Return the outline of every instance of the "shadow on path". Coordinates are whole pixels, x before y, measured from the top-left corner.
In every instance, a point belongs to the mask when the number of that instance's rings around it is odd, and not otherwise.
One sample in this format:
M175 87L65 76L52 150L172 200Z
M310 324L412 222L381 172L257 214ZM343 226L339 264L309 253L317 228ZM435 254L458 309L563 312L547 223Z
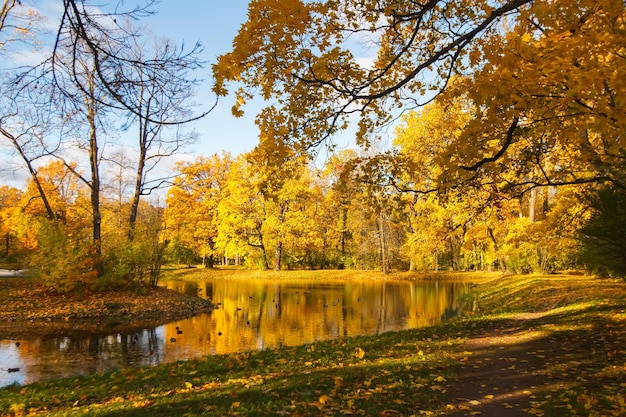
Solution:
M540 407L543 402L552 398L556 393L568 388L572 381L582 384L594 379L594 358L606 360L619 342L605 335L604 322L564 320L570 324L566 327L559 325L563 320L554 320L541 313L517 315L513 319L497 321L480 330L465 343L461 369L457 379L446 394L447 416L514 417L518 416L541 415Z

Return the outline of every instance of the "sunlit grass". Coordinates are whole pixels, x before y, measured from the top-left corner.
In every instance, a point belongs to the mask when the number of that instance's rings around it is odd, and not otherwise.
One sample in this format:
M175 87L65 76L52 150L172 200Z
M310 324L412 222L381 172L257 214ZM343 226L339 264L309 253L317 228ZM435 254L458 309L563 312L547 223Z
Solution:
M501 272L479 274L468 272L399 272L384 273L380 271L364 270L280 270L282 271L247 269L232 266L211 268L197 267L165 270L162 277L163 281L176 279L196 281L201 281L215 279L235 279L252 280L256 279L271 280L354 280L444 280L467 281L478 283L487 282L502 276Z
M626 328L626 286L623 282L579 276L500 276L472 276L471 281L478 284L466 301L478 303L476 314L428 328L388 333L376 336L347 338L302 346L218 356L145 368L59 380L0 390L0 415L42 414L56 416L91 415L95 416L248 415L444 415L451 410L445 401L454 390L456 373L462 364L471 364L474 358L466 349L476 335L493 328L506 329L497 338L505 357L508 350L546 340L546 348L536 353L546 360L549 382L530 393L510 391L509 395L523 397L533 396L528 414L550 416L575 415L626 415L626 401L623 392L626 369ZM337 271L258 271L191 269L170 274L175 279L235 279L256 277L260 279L337 278ZM379 279L384 274L364 271L340 271L343 279ZM551 355L553 345L570 348L566 355ZM501 392L495 392L483 401L505 401ZM393 279L415 279L410 274L399 274Z

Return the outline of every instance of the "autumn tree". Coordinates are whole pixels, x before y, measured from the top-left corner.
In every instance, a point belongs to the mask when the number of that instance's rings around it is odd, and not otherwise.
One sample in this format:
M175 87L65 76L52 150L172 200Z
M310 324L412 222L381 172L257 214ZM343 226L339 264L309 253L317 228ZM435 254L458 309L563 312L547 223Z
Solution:
M1 100L6 113L0 117L0 136L4 142L9 144L9 148L17 155L28 172L39 193L39 197L46 209L46 214L50 220L54 220L56 215L50 203L38 176L38 165L39 161L49 157L51 145L47 144L46 129L51 126L46 115L37 112L37 107L29 107L26 103L29 99L33 104L32 95L28 94L27 96L9 98L5 94ZM8 163L3 169L9 169Z
M350 115L360 112L359 137L363 141L377 128L393 120L393 110L419 106L427 102L432 95L444 89L451 76L466 69L468 55L480 46L481 39L499 30L499 23L510 20L526 5L533 5L533 0L514 0L493 2L475 1L454 2L442 1L428 1L422 4L411 1L360 1L278 2L259 0L250 2L247 22L243 25L234 41L232 51L221 56L214 68L216 80L215 92L226 95L228 83L237 81L241 84L236 93L239 100L234 113L240 112L244 103L257 92L265 98L276 98L280 107L288 116L293 138L307 145L317 144L348 125ZM374 56L373 62L363 63L363 57Z
M150 0L133 5L120 3L116 8L99 7L86 1L63 1L58 25L43 36L51 35L52 43L47 50L42 42L43 59L38 66L15 68L7 82L11 89L11 110L21 105L20 111L8 114L11 118L23 117L25 104L35 91L46 91L48 105L32 106L57 124L49 126L37 125L25 134L30 125L5 125L8 118L2 115L3 136L13 145L35 180L39 153L32 152L38 145L42 155L66 161L72 160L69 149L86 151L86 156L74 173L90 188L93 252L94 269L99 275L105 271L102 263L103 217L103 190L102 165L110 156L105 144L111 143L113 123L103 123L103 116L110 115L115 118L125 118L127 124L123 128L138 127L137 160L130 164L137 172L128 212L127 238L129 251L136 252L132 245L141 207L150 208L140 202L141 197L162 185L163 181L148 177L162 158L172 155L193 136L183 131L181 124L204 116L207 112L192 114L190 98L198 81L191 73L203 66L197 57L201 49L199 43L189 50L168 41L150 43L142 29L129 23L151 14L156 3ZM20 2L5 2L2 12L2 35L8 35L5 27L14 26L25 31L28 25L15 25L27 14ZM61 140L52 144L49 137L35 136L36 130L57 136ZM48 209L51 220L55 213ZM106 244L111 249L119 244ZM69 161L66 166L73 169ZM152 215L146 212L146 219Z
M215 154L210 157L201 157L190 163L180 163L177 168L180 173L174 181L173 186L168 190L166 220L167 236L173 241L193 250L203 261L209 267L213 267L214 261L218 253L216 245L220 220L218 213L218 208L224 196L227 185L232 158L229 154L225 153L221 155Z
M322 250L323 244L322 234L318 224L318 220L321 213L321 190L315 185L313 175L315 174L309 167L306 159L297 159L291 162L296 166L285 169L280 173L286 177L265 188L262 193L266 209L266 220L264 224L264 234L266 241L266 245L274 248L273 266L274 270L281 270L284 264L290 267L314 266L314 256Z
M261 0L250 2L248 18L234 40L232 52L222 55L214 66L216 93L226 95L233 84L238 101L232 112L240 114L247 100L258 95L271 102L274 110L260 113L259 125L278 120L289 129L291 141L306 149L324 142L347 126L355 114L359 114L358 142L368 143L381 127L394 121L399 112L421 107L439 96L450 108L460 99L465 102L467 122L447 143L437 184L422 184L422 191L460 187L485 188L487 193L522 196L535 211L536 187L607 182L623 187L624 82L624 4L620 0L547 2L533 0L473 1L329 1L283 3Z
M607 0L603 1L583 1L559 3L534 2L516 13L514 24L480 40L481 47L469 55L469 64L476 69L471 77L465 77L452 84L448 92L453 97L464 95L473 103L471 120L457 144L451 146L450 155L464 155L459 162L461 177L492 181L495 174L504 186L520 192L539 186L601 182L623 184L623 146L624 118L620 108L626 92L621 81L624 75L624 32L625 12L623 2Z
M226 257L235 258L245 258L247 266L257 266L263 269L269 269L268 252L265 245L264 230L264 225L266 218L264 200L259 185L262 180L257 169L247 159L247 155L241 155L232 162L228 175L223 197L218 206L219 219L218 226L218 236L216 242L217 248L223 252Z
M358 185L351 171L351 165L357 158L357 152L353 150L346 150L335 153L328 159L322 172L325 185L323 192L324 196L323 210L321 216L324 229L325 253L325 259L327 263L340 269L354 265L352 256L354 252L352 247L353 237L353 231L350 226L353 216L353 206L356 202L354 198L358 189Z
M16 259L17 252L19 252L19 247L15 238L15 232L12 226L12 222L16 215L21 197L22 192L16 188L5 186L0 186L0 237L2 241L0 252L1 256L5 259Z

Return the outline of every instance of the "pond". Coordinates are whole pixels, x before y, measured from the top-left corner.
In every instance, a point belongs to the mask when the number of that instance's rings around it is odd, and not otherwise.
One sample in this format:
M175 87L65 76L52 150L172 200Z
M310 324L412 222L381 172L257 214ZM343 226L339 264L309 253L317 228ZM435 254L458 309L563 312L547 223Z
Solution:
M213 280L204 282L173 281L163 282L163 286L189 294L196 294L217 304L217 310L187 319L129 333L100 334L78 337L63 336L15 340L0 340L0 387L15 383L24 384L46 379L164 363L210 355L294 345L349 336L378 334L383 332L428 326L455 316L460 305L459 300L469 289L469 284L448 282L360 281L338 281L326 282L301 280L285 281L250 280Z

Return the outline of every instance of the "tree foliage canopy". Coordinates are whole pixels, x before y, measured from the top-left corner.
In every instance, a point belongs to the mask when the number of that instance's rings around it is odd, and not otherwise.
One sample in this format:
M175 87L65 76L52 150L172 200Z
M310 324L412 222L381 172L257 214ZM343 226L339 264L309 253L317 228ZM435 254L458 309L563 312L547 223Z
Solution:
M223 96L234 83L238 100L233 112L239 115L246 101L258 94L270 101L275 110L258 115L261 126L278 115L289 129L289 140L307 148L319 144L346 127L353 115L359 113L358 143L363 144L381 127L393 121L399 112L424 105L448 90L448 101L463 95L473 108L470 121L460 138L449 146L449 166L464 179L488 168L505 169L522 181L500 178L506 182L534 185L612 181L623 182L616 170L623 160L624 104L624 67L626 36L624 3L619 0L593 0L555 2L536 0L485 1L481 0L415 2L406 0L366 1L327 0L318 2L255 0L250 3L248 19L235 38L232 51L219 57L213 68L216 79L215 91Z
M422 0L342 0L308 1L251 0L247 19L234 40L232 49L213 64L214 92L221 97L235 90L234 114L241 117L247 102L259 96L267 104L255 118L260 131L258 147L243 156L215 155L179 164L161 224L161 209L140 204L139 197L153 189L144 179L158 160L177 151L185 136L162 137L162 128L194 119L188 99L198 80L187 76L202 64L197 60L198 44L188 51L166 42L147 47L139 30L127 22L151 12L153 1L101 15L85 1L66 0L52 55L41 66L22 73L0 119L0 133L14 146L32 175L26 193L2 189L0 226L6 234L5 252L46 252L59 259L57 242L69 242L82 250L67 254L73 264L70 272L87 270L84 223L76 213L88 213L104 226L91 243L102 241L113 276L126 277L161 261L166 243L175 259L245 263L263 268L301 268L460 269L546 271L575 266L590 266L624 244L618 232L612 241L604 237L616 228L611 221L626 189L625 149L626 113L626 11L622 0ZM111 113L139 124L133 198L123 195L123 158L115 162L120 168L117 201L99 183L107 135L103 116ZM335 153L322 168L313 164L312 152L358 120L356 142L363 148ZM45 135L56 119L63 120L62 133L87 152L91 176L63 158L64 139L50 147ZM395 124L395 138L389 149L374 151L373 140L384 128ZM604 246L576 263L577 236L586 248ZM1 12L0 31L17 3L9 1ZM37 161L52 154L64 162L44 168ZM81 180L82 187L66 180L68 172ZM30 113L22 110L27 104L39 104ZM34 87L43 79L48 83L36 93ZM3 201L18 202L20 213ZM622 259L610 270L623 271ZM154 256L142 257L149 245ZM142 232L152 239L135 240ZM119 216L130 219L122 228Z

